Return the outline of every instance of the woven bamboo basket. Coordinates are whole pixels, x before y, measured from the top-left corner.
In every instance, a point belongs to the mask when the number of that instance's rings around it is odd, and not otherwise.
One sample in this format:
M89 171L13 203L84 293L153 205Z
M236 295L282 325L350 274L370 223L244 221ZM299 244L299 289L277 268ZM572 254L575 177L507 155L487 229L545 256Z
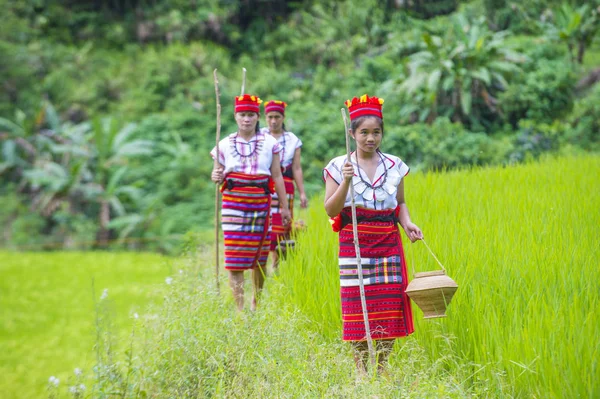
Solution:
M405 292L423 312L425 319L446 317L446 309L458 287L457 283L446 274L446 270L433 253L425 241L422 240L425 245L435 259L442 268L441 270L427 272L415 273L413 268L414 279L409 283Z
M446 317L445 311L458 287L457 283L448 276L444 270L416 273L413 280L409 284L406 290L407 295L412 299L423 312L425 319L433 318Z

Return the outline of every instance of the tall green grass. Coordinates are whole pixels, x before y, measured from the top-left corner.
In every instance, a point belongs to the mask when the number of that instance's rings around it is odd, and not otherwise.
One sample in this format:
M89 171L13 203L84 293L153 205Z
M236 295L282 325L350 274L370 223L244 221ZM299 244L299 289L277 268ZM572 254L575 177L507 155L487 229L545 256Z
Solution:
M163 286L164 303L145 310L138 319L131 321L133 334L127 341L127 354L111 352L100 339L103 350L88 390L91 397L158 398L379 398L387 397L418 398L464 398L485 391L485 384L465 384L466 379L446 372L443 359L430 359L416 342L399 347L400 356L395 357L386 375L380 378L357 378L350 347L335 337L324 337L318 323L301 312L287 298L287 288L279 281L270 278L258 311L238 313L225 283L220 295L216 292L212 268L196 268L197 261L192 258L182 258L179 266L184 272L175 276L172 284ZM50 391L52 397L71 397L64 385ZM209 261L212 254L202 253L199 260Z
M71 367L94 363L85 370L86 397L230 397L230 398L592 398L600 395L600 373L598 369L600 318L599 316L600 270L598 270L600 221L599 177L600 157L546 159L540 162L505 168L475 169L455 172L410 175L406 179L406 194L413 219L424 230L426 240L460 286L448 310L448 318L425 321L415 307L416 334L397 343L386 374L377 378L357 378L349 345L341 342L336 236L331 230L319 198L303 213L309 228L297 239L297 248L280 267L279 272L270 276L258 312L236 313L224 272L221 274L221 293L217 294L213 275L213 253L199 253L166 263L160 258L146 258L145 270L136 258L129 259L132 268L105 254L40 254L39 257L1 254L3 309L11 309L2 323L2 334L21 319L29 321L30 334L24 326L2 337L3 374L12 378L0 388L8 388L8 397L28 397L19 393L41 392L50 374L61 378L61 385L49 391L51 397L82 397L69 392L66 372L57 365L67 359ZM87 300L74 294L90 283L84 270L94 265L95 275L102 276L98 261L113 272L98 284L97 296L109 285L109 297L133 290L128 282L147 270L150 282L166 268L173 279L169 285L163 283L157 295L165 300L148 307L117 305L112 313L106 313L105 302L100 300L96 316L91 297L84 307L88 323L82 330L63 320L61 314ZM410 272L432 270L438 267L421 243L405 245ZM47 362L48 343L63 336L67 340L52 353L55 363ZM94 350L90 341L78 342L77 335L98 332ZM123 274L123 283L115 284L115 269L130 270ZM38 307L49 319L36 324ZM19 383L35 384L36 390L20 389ZM110 324L120 333L110 342ZM25 368L29 368L36 378L28 377ZM29 349L9 354L20 346ZM139 312L139 319L131 318L132 312ZM35 356L45 360L36 366Z
M172 263L166 257L156 254L130 253L75 252L35 253L0 252L0 307L2 314L0 318L0 398L29 398L44 397L49 377L54 375L64 386L70 380L75 380L74 369L79 367L88 377L91 373L91 366L97 363L95 345L97 341L96 306L106 289L103 309L103 317L111 323L110 330L116 345L112 350L117 353L123 353L131 328L131 321L135 312L143 315L148 304L161 298L157 295L156 286L165 282L166 276L173 274ZM91 286L94 281L95 293Z
M413 221L421 227L428 243L460 286L444 319L424 320L419 309L415 312L416 332L408 341L423 347L429 360L444 359L447 373L467 376L467 385L485 381L487 396L556 398L600 396L600 297L600 157L578 158L548 158L538 163L501 168L487 168L451 172L408 175L405 182L406 197ZM279 278L287 288L286 300L295 304L319 326L326 337L339 337L341 333L339 290L337 270L337 236L331 231L322 204L312 207L306 219L310 229L298 238L297 249L283 266ZM412 244L404 237L409 273L439 268L422 243Z

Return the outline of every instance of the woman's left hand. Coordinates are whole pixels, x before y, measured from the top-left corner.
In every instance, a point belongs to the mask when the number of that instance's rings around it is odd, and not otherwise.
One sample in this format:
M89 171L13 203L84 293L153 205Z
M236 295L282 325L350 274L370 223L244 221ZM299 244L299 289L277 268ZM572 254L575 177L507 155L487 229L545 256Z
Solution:
M282 208L280 212L281 212L282 221L283 225L288 225L291 221L291 214L288 208Z
M408 222L404 227L404 229L410 241L414 243L415 241L423 239L423 234L419 227L413 223L412 222Z

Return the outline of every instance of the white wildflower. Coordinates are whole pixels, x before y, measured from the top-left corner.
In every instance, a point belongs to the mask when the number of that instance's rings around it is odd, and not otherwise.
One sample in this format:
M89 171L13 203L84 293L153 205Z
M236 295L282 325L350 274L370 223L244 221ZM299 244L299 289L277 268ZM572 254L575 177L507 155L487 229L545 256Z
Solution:
M101 294L100 300L103 300L107 298L108 296L108 290L106 287L103 291L102 296Z
M165 280L165 282L168 286L169 285L173 282L173 278L169 277L168 276Z
M183 274L183 270L181 268L179 271L179 274Z
M79 390L81 391L85 391L86 388L84 384L80 384L79 386Z
M74 374L77 376L81 376L82 374L82 370L79 368L75 368L74 370Z
M78 391L76 386L72 386L70 387L69 388L69 392L72 394L76 394Z
M57 377L53 376L52 375L49 379L49 384L54 385L56 387L58 386L60 381Z
M138 313L134 313L133 316L134 319L138 319L139 317Z

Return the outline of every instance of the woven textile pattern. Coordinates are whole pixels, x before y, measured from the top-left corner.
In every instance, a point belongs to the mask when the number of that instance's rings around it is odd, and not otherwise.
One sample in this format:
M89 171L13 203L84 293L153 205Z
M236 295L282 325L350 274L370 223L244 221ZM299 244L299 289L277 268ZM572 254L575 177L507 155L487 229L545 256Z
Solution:
M291 223L285 226L283 224L279 206L279 200L277 195L275 192L272 196L271 211L271 220L272 228L270 249L275 251L278 241L289 239L291 228ZM293 204L295 193L295 188L293 179L289 177L285 176L283 178L291 216L293 219Z
M222 214L221 219L224 236L225 258L225 268L229 270L248 270L258 266L265 267L268 255L270 242L270 215L271 193L262 188L255 185L269 185L271 177L262 175L249 175L241 173L231 173L226 176L226 180L231 180L235 183L235 187L229 188L224 184L222 190Z
M392 339L406 336L414 332L412 313L408 297L405 293L407 282L406 262L397 225L392 221L374 221L369 219L376 217L389 217L394 210L379 211L357 207L357 217L363 220L357 226L369 322L372 339ZM347 341L361 341L366 339L361 303L352 224L348 224L339 232L339 257L343 331L343 339ZM344 208L343 212L349 212L349 208Z

